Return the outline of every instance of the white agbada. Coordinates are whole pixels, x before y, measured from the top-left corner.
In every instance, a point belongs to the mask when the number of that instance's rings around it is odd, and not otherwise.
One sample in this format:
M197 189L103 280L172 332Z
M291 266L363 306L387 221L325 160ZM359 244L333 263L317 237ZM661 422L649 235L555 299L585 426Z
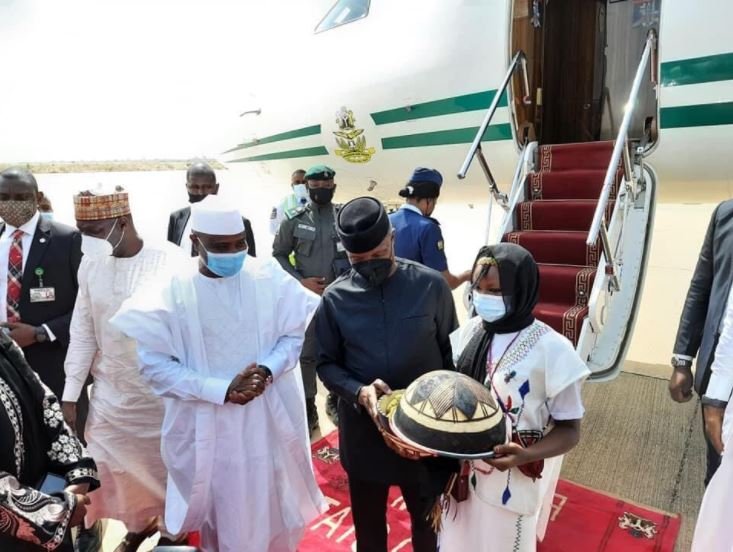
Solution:
M698 516L691 551L696 552L729 552L733 551L733 488L733 402L730 395L733 390L733 288L729 296L721 333L711 368L712 373L705 394L711 398L728 402L724 415L722 437L724 448L720 465L706 489Z
M508 552L535 552L538 540L543 540L562 463L561 456L545 460L542 477L534 481L515 468L501 472L480 461L472 462L471 478L476 482L469 485L469 499L459 503L451 500L450 508L444 515L439 541L441 552ZM518 333L494 335L491 347L492 365L498 366L493 379L492 394L499 397L515 419L518 430L537 430L546 434L552 427L551 418L562 420L580 419L584 413L580 392L581 383L590 373L569 341L541 322L536 322ZM481 319L475 317L452 335L453 353L456 361L473 336L480 330ZM487 368L487 384L491 370Z
M91 494L91 504L87 508L89 522L105 517L124 522L128 530L137 532L147 527L153 517L162 516L164 509L166 471L160 455L160 427L163 416L163 403L140 377L135 342L108 323L124 301L138 289L149 285L168 270L172 259L181 259L179 250L166 242L153 246L146 243L138 254L131 258L104 257L97 259L83 257L78 274L79 288L70 328L70 344L65 363L66 381L62 400L76 402L91 370L94 381L85 433L90 453L97 463L101 487Z
M158 394L166 397L163 430L163 457L169 472L165 526L173 532L201 530L203 548L209 552L294 552L307 525L328 508L315 480L310 455L301 375L296 366L306 327L318 303L318 297L305 289L275 262L247 258L242 271L234 277L216 279L203 276L198 270L177 276L156 296L148 292L130 300L112 321L117 327L138 341L143 376ZM224 402L227 389L235 375L253 362L269 367L275 379L262 395L244 406Z

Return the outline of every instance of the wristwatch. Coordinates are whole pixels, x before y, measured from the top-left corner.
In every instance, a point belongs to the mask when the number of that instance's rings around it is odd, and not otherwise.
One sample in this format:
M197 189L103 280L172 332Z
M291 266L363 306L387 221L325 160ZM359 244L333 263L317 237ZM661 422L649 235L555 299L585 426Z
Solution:
M704 406L710 406L715 408L719 408L726 409L728 402L718 399L711 398L704 395L701 398L701 404Z
M48 341L48 335L44 327L43 326L39 326L35 328L35 336L36 342L41 343Z
M688 359L684 359L677 356L678 355L673 355L671 361L671 366L676 369L677 368L690 368L692 365L692 361Z

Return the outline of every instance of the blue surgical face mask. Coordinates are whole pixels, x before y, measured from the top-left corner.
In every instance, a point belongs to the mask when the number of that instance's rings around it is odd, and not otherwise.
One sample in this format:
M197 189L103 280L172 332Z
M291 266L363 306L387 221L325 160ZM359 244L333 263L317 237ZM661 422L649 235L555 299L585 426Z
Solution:
M41 218L48 221L52 221L54 217L54 213L49 211L50 212L41 212L39 213Z
M499 295L489 295L473 291L473 305L478 315L485 321L490 323L498 321L506 315L506 307L503 296Z
M293 192L296 198L299 203L303 203L307 202L308 192L307 188L305 184L293 184Z
M206 266L210 271L219 276L225 278L234 276L242 270L247 254L247 250L240 251L235 253L212 253L205 249L206 253Z

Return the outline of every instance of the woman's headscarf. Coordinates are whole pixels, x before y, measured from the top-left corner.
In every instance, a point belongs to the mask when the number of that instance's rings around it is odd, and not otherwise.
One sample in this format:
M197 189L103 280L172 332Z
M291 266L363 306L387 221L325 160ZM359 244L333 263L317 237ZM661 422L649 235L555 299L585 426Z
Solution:
M486 361L489 345L494 334L518 332L532 324L535 319L532 312L538 301L539 295L539 269L532 255L521 246L509 243L500 243L495 245L481 247L473 265L473 273L478 265L482 267L473 287L485 276L492 265L496 265L498 269L501 289L506 307L506 315L499 320L490 323L483 320L482 329L471 340L465 348L458 361L457 370L483 383L486 377Z

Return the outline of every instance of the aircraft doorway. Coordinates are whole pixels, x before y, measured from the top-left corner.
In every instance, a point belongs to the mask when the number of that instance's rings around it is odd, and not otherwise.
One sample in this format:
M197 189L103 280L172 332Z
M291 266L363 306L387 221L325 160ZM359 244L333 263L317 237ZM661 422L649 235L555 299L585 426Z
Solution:
M511 52L522 49L527 55L531 104L523 105L521 101L514 101L519 142L536 139L540 144L553 144L607 140L615 137L648 30L658 27L661 0L514 0L512 13ZM656 116L656 99L653 88L647 85L641 93L630 135L632 139L639 138L652 127L648 118ZM514 97L522 100L520 80L516 76L513 83Z

